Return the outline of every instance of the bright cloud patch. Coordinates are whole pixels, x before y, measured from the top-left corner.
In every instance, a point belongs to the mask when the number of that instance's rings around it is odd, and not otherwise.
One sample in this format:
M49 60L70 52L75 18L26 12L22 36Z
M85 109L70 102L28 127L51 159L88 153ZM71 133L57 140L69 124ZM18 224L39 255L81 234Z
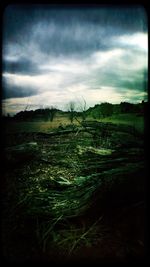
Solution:
M131 46L133 46L146 52L148 51L148 35L143 33L136 33L132 35L124 35L119 38L119 42L124 45Z

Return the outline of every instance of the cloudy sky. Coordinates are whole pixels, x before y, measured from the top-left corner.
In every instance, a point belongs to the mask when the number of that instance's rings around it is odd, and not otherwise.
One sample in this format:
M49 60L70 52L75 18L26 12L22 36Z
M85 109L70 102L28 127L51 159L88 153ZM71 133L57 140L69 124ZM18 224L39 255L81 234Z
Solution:
M31 109L43 108L54 106L61 109L65 109L69 101L82 102L84 98L88 107L103 102L118 103L125 101L136 103L147 99L147 80L148 58L148 40L147 19L145 11L141 6L115 6L83 7L62 7L43 5L33 5L14 5L7 7L4 14L3 27L3 43L2 50L3 68L2 83L3 87L2 94L2 107L5 114L9 113L14 114L26 108Z

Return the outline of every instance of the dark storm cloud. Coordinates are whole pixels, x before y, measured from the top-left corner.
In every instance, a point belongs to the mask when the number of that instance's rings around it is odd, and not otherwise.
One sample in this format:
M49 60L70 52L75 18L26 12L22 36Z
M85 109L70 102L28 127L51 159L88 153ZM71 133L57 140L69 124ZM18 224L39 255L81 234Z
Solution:
M35 95L37 95L37 91L36 93L35 90L30 88L30 89L26 87L15 86L11 86L11 90L10 91L10 86L6 86L6 87L4 86L3 99L16 98L29 97Z
M23 74L27 74L32 73L30 74L35 74L39 73L39 71L36 65L32 63L32 61L28 59L20 59L17 61L13 61L5 60L3 63L3 72L14 73Z
M31 87L27 87L26 85L26 87L17 85L10 84L7 78L5 77L4 76L2 80L3 84L3 92L2 97L3 99L12 98L17 98L30 96L37 95L38 93L35 89Z
M117 36L123 33L130 33L147 30L146 16L144 11L141 7L129 8L114 7L112 8L106 7L100 8L74 9L70 8L66 9L61 8L51 8L48 6L40 6L36 7L31 5L27 6L22 5L18 6L11 6L7 8L5 13L4 34L4 42L17 43L21 44L32 41L38 42L39 49L47 53L57 54L84 53L97 49L105 50L110 49L112 45L110 41L111 36Z
M58 25L62 27L66 26L67 24L72 25L76 23L77 21L82 24L91 24L94 26L100 25L106 27L111 25L126 32L147 31L147 19L145 10L140 6L131 6L127 7L119 6L115 6L109 7L109 6L91 7L83 8L77 6L76 8L70 8L65 6L60 8L55 6L45 5L11 5L6 9L5 16L5 28L9 34L10 38L14 37L14 35L19 37L20 32L25 28L29 30L29 26L36 24L40 21L47 23L54 22Z

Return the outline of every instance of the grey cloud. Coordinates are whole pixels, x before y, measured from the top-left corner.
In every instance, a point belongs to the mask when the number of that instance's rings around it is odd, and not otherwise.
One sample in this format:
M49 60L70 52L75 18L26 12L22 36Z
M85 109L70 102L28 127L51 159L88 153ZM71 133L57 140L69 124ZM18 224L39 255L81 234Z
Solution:
M12 5L6 9L4 16L3 44L4 50L4 55L9 52L5 47L8 43L14 45L18 45L18 50L25 46L25 53L28 60L32 61L32 58L28 59L28 48L32 45L33 53L34 55L34 43L38 48L39 52L44 54L47 56L53 55L54 56L67 55L71 56L74 54L78 57L89 56L94 51L99 50L104 51L116 46L117 45L112 43L112 38L129 32L143 31L147 28L145 11L139 7L131 8L126 8L116 7L110 8L106 6L99 8L77 8L73 9L69 8L60 8L41 5L16 5ZM11 54L15 53L12 48ZM29 72L31 71L29 64Z
M3 70L4 74L6 72L14 74L16 73L19 74L29 74L29 73L33 75L34 74L40 73L39 72L38 66L31 61L32 60L26 59L20 59L16 61L11 61L5 60L3 63Z
M50 25L45 27L40 26L36 34L36 27L32 30L35 31L34 36L35 42L39 42L38 43L39 50L43 51L49 55L50 54L58 56L59 55L70 55L77 54L75 55L85 56L96 50L106 50L110 48L110 40L109 29L105 28L105 30L98 25L94 26L94 25L83 24L83 25L76 21L76 24L70 25L64 25L64 27L59 25L51 26L55 28L52 32L48 32ZM47 34L43 34L43 30L45 33Z
M10 84L7 78L5 77L3 77L2 82L3 89L2 94L2 99L12 98L16 98L25 97L36 95L38 94L38 91L33 88L28 86L29 87L25 87L22 85L19 86Z
M82 24L93 24L94 26L99 24L105 27L109 25L114 25L114 27L120 28L125 31L130 32L140 30L147 30L147 19L145 10L140 6L128 6L124 7L120 6L113 6L111 7L106 5L89 7L87 6L83 8L80 6L76 6L76 8L72 8L68 6L61 6L60 8L56 4L55 6L47 5L11 5L6 8L5 14L5 22L6 26L5 28L9 34L10 37L16 35L19 37L20 32L23 29L28 28L29 31L29 25L37 24L38 21L49 22L54 22L63 27L64 25L69 24L73 24L77 21ZM17 23L21 21L21 24Z
M114 8L104 7L99 8L73 9L70 8L66 9L52 8L41 6L26 6L23 5L19 6L13 6L7 9L5 14L4 33L4 41L16 42L22 44L25 42L30 42L31 39L38 43L39 49L46 53L58 54L65 53L63 54L78 53L85 53L92 50L98 49L105 50L110 48L111 44L109 40L111 36L117 36L123 33L122 32L126 33L146 30L147 26L145 12L140 7L130 8L112 7Z
M139 5L132 8L125 8L117 7L109 8L104 6L100 8L61 8L55 6L51 7L46 5L12 5L6 9L4 16L3 31L3 71L9 73L34 75L45 72L39 67L45 64L52 57L57 60L61 57L72 58L77 58L81 60L87 59L90 55L96 51L107 51L116 48L127 48L122 44L117 43L117 37L123 34L130 34L138 32L147 32L147 20L145 11ZM134 72L127 72L117 67L115 70L115 65L111 66L107 65L103 70L101 69L94 73L89 74L89 76L84 75L74 75L68 74L68 77L62 86L61 91L65 90L65 86L75 84L80 82L86 84L90 89L101 86L113 86L121 90L121 88L129 88L140 90L146 80L146 75L140 73L136 76ZM38 94L37 88L25 88L20 83L20 87L12 86L5 79L3 83L4 98L19 97L29 96ZM127 55L122 60L128 64L134 59ZM16 57L16 60L6 60L6 56ZM54 72L53 67L49 72Z
M106 69L102 70L98 70L89 77L89 79L87 79L86 83L89 84L89 88L90 90L95 89L93 90L98 89L103 86L113 87L120 92L121 92L128 89L142 91L147 90L147 86L148 80L147 71L146 69L142 69L138 71L131 71L123 70L119 72L117 70L113 69L105 70Z
M29 97L35 95L37 95L37 91L36 93L35 90L31 88L27 88L26 86L26 88L19 86L21 87L17 86L11 86L11 90L10 91L10 86L8 86L4 87L4 88L2 96L3 99L12 98Z

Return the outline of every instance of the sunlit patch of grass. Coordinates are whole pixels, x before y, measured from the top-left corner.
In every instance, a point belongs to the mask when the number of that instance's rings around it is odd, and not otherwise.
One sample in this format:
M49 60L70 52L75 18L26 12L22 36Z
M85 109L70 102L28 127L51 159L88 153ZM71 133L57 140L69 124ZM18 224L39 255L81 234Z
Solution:
M102 118L97 121L105 122L109 122L117 124L123 124L130 125L134 127L141 132L145 131L144 130L144 117L140 116L141 117L137 117L136 114L116 114L115 116L115 114L110 117Z

